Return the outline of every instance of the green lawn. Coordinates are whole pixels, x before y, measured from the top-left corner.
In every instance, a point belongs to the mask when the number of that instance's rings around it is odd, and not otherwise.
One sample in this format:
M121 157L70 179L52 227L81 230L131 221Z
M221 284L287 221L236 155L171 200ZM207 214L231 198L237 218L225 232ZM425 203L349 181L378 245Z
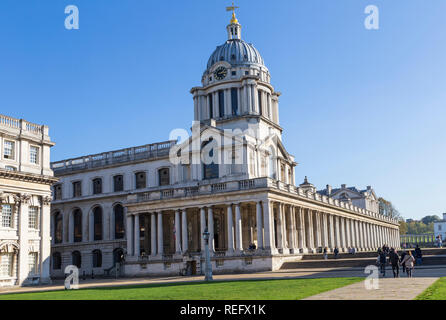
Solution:
M432 285L428 288L420 295L415 299L418 300L446 300L446 277L443 277L438 280Z
M296 300L365 280L361 278L322 278L320 279L297 279L275 280L233 281L206 283L202 282L192 283L158 284L88 289L84 289L65 291L55 291L27 293L0 295L0 300Z

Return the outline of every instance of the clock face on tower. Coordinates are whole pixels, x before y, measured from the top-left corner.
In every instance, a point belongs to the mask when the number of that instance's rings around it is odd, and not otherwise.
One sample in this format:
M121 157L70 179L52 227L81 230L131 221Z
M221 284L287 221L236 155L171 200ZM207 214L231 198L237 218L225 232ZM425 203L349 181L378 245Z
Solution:
M226 68L222 66L219 66L214 72L214 76L217 80L221 80L225 78L226 77L228 72Z

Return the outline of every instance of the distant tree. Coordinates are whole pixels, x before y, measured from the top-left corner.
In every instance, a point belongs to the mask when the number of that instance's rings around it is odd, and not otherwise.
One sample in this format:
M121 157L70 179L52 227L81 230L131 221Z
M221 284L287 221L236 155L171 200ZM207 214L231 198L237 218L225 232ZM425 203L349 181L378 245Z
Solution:
M391 218L395 218L397 219L401 217L400 213L399 212L393 205L391 202L385 199L380 197L378 200L379 202L379 210L380 214L384 215Z
M401 235L409 233L408 232L408 225L404 219L400 218L399 222L400 224L400 229L399 227L400 233Z
M425 217L421 219L421 223L422 222L427 225L432 224L430 223L436 222L442 219L436 215L431 215L429 216L425 216Z

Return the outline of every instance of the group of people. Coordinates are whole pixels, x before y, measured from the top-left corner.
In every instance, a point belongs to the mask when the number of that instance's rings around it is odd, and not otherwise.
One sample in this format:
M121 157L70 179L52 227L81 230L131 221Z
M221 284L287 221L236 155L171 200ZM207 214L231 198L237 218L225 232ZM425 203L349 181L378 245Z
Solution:
M420 265L422 261L421 259L422 257L421 249L417 246L414 251L414 255L411 251L402 251L400 256L395 248L390 248L386 245L382 246L384 247L378 249L378 253L377 264L379 265L382 276L385 277L387 261L387 257L389 262L392 267L392 270L394 278L399 277L400 271L400 266L402 266L402 271L410 278L412 277L413 271L415 264Z

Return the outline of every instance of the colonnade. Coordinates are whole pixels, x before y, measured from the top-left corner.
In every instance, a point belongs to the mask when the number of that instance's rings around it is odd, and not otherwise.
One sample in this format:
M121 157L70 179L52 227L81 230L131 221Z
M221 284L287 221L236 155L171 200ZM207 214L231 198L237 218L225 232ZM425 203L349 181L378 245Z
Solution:
M131 256L139 256L143 254L154 257L169 254L183 254L193 252L202 252L204 247L203 233L207 227L210 235L209 243L211 254L238 255L245 251L261 250L269 251L273 254L289 254L321 252L325 246L331 251L335 248L344 253L350 248L354 248L358 251L375 250L385 244L391 247L399 248L399 232L398 228L383 221L368 219L366 217L333 213L307 207L274 201L257 201L253 202L232 203L144 213L128 212L127 217L127 254ZM144 225L140 221L140 216L144 216ZM144 233L144 237L141 236L141 229Z

